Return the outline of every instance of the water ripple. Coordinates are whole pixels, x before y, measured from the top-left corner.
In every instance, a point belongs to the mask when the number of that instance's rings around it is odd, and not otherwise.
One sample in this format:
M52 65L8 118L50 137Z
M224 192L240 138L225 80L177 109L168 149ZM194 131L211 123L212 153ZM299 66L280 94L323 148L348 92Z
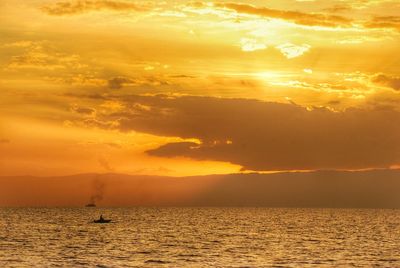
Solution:
M132 208L94 209L2 208L0 212L0 267L201 267L350 267L400 267L400 210L300 209L232 208ZM101 214L113 219L112 224L100 225L91 222Z

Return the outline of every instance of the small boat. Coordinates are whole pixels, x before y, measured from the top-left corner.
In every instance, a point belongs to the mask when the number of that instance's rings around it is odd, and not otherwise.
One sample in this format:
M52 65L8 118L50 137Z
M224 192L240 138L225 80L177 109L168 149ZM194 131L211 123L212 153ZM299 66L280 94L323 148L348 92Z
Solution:
M96 207L96 204L94 203L90 203L85 206L86 207Z
M99 219L92 221L95 223L109 223L112 221L109 219L104 219L102 215L101 215Z
M92 222L97 223L109 223L112 221L108 219L97 219L99 220L95 220Z

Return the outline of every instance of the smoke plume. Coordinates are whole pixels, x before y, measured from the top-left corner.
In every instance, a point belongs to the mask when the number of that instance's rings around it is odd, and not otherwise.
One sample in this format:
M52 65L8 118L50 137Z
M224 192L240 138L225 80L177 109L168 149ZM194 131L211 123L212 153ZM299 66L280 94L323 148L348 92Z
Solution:
M104 191L105 185L103 181L96 177L93 181L92 184L92 194L90 198L90 202L91 204L95 204L98 202L102 201L104 196Z

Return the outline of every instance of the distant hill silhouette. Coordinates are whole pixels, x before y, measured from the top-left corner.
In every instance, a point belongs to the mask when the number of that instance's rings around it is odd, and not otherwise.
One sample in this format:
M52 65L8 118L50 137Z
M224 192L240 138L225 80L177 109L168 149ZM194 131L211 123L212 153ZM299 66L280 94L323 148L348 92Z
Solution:
M216 175L185 177L135 176L119 174L85 174L57 177L34 177L30 176L16 177L0 177L0 206L83 206L89 202L93 195L98 195L98 206L255 206L278 207L356 207L379 208L400 208L400 170L375 170L371 171L346 172L342 171L321 171L305 173L245 174Z

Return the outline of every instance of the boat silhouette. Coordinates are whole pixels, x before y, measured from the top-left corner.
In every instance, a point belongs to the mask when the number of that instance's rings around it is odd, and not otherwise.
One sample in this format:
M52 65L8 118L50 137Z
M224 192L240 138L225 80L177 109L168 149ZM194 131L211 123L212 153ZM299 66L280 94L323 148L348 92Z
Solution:
M95 223L110 223L111 221L111 219L104 219L102 215L101 215L99 219L92 221Z

